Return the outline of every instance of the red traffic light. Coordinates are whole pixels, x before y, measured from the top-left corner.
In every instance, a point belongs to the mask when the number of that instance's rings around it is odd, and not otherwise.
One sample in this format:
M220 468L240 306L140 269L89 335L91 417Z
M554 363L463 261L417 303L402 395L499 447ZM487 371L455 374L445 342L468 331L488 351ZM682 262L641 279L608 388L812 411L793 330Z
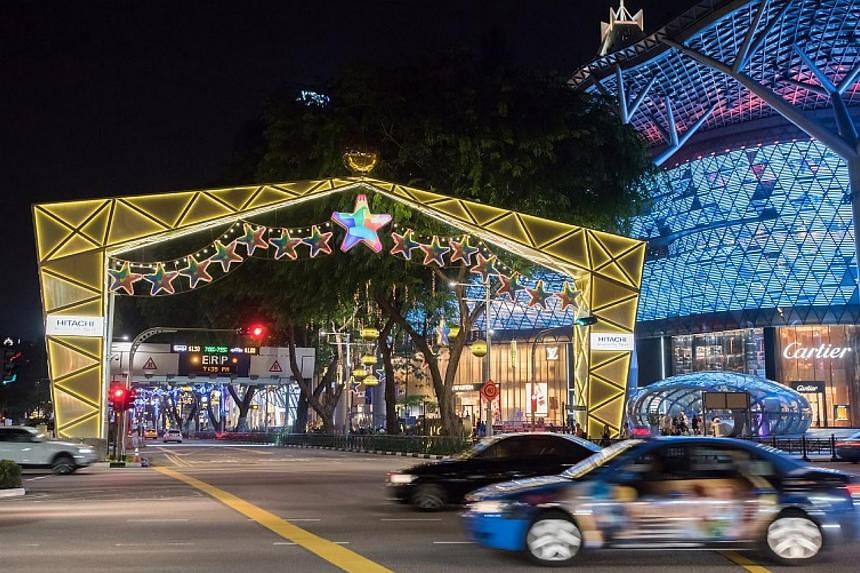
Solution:
M261 324L254 324L247 327L237 329L237 333L241 335L247 336L256 340L259 341L265 338L266 334L266 327Z
M133 408L136 397L136 391L132 388L128 388L121 384L112 384L109 390L109 400L114 411L121 412Z

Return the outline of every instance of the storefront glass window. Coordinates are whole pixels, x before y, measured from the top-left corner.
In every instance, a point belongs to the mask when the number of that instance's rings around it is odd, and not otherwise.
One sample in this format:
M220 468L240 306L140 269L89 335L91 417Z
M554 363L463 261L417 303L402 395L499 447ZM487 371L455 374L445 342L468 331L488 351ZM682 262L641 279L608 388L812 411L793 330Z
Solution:
M728 371L763 376L765 370L763 329L743 329L696 335L676 336L672 338L672 374L677 375L703 371Z
M860 341L860 327L847 325L782 327L778 329L777 346L777 380L804 394L810 403L812 410L814 427L852 427L860 422L858 410L858 358L858 348Z

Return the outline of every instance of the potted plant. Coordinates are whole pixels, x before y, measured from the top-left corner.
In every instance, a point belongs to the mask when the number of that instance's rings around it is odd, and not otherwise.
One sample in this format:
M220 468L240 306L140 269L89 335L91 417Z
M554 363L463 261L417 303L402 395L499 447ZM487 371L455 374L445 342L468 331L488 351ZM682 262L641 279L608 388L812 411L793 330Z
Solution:
M13 496L24 495L25 491L22 486L21 471L20 467L14 462L9 460L0 460L0 498Z

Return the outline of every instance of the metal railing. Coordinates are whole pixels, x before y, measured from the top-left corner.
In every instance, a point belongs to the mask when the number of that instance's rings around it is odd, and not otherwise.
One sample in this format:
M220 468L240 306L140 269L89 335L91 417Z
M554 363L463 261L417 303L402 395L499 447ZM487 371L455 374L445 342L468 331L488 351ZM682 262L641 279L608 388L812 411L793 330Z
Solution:
M467 449L474 443L470 438L442 436L416 436L373 434L356 434L344 435L322 434L299 434L285 433L278 436L276 443L283 446L299 446L322 447L348 450L374 452L378 451L411 454L446 455L457 454Z

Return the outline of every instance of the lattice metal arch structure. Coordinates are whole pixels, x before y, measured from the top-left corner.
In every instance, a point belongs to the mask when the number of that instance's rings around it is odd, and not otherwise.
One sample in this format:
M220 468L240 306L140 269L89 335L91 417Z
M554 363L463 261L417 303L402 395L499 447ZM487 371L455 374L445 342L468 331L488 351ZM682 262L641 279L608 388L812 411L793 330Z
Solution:
M577 361L575 388L578 404L586 407L582 419L591 435L598 435L606 422L617 434L622 422L630 357L629 351L594 351L589 347L590 330L613 333L633 333L645 252L644 242L369 178L346 178L42 204L34 205L33 211L44 318L54 315L109 317L111 306L106 277L107 257L215 227L333 194L354 191L380 193L419 212L574 279L598 322L590 328L576 327ZM105 364L110 342L109 319L100 337L46 336L48 358L57 432L60 436L105 439L107 369Z
M575 87L616 97L622 121L633 125L658 149L654 160L659 166L680 149L694 134L779 114L811 138L817 139L846 161L852 193L854 222L860 221L860 142L856 118L860 100L860 0L705 0L639 43L598 59L578 70L570 81ZM832 110L832 119L821 121L819 110ZM860 234L855 234L855 247L860 246Z

